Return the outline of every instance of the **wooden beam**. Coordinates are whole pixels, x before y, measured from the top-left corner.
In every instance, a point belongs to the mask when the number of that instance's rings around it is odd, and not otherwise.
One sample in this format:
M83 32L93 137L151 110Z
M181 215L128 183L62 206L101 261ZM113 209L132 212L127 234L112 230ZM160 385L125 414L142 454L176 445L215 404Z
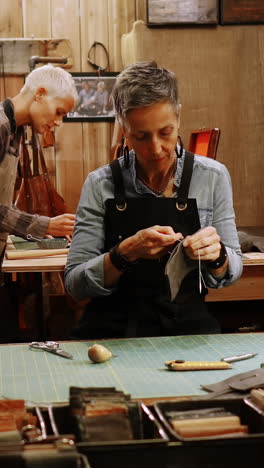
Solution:
M61 64L59 65L65 68L71 68L73 65L73 57L71 44L69 40L62 38L58 39L44 38L34 38L30 39L20 38L16 38L12 39L0 39L0 45L1 57L3 58L4 68L4 74L9 75L24 75L29 73L29 61L32 56L51 57L67 57L67 64Z

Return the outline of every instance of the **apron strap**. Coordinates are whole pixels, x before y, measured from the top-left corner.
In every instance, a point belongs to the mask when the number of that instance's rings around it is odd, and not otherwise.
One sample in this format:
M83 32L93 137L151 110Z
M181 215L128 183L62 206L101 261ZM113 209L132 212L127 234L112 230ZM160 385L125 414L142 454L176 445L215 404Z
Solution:
M5 113L9 120L10 129L11 133L8 135L6 143L5 152L6 153L8 152L16 157L19 157L19 147L21 138L23 131L23 127L21 126L17 128L13 109L11 105L11 101L8 97L2 104Z
M188 198L189 188L192 176L193 165L194 161L194 154L188 151L185 151L185 158L182 176L181 179L181 183L178 192L177 198L177 202L178 206L182 206L183 207L187 204Z
M114 184L114 196L116 203L117 207L122 208L126 207L125 189L124 186L122 173L118 158L111 161L110 166L112 173L113 180Z
M4 100L3 105L4 111L9 120L11 129L11 133L14 133L16 130L16 123L13 109L11 105L11 101L10 98L8 98Z
M185 209L187 205L189 189L190 184L192 176L193 165L194 161L194 153L185 150L185 158L180 187L179 188L177 198L177 204L179 207L179 209ZM116 203L117 207L122 208L126 206L125 190L124 186L122 173L118 158L111 161L110 166L114 183L114 196Z

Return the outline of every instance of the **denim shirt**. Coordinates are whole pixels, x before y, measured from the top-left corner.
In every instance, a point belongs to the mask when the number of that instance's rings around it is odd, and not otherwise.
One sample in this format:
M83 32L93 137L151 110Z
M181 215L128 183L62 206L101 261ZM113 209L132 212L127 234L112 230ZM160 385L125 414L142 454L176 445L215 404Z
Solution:
M104 229L105 201L110 198L114 198L113 191L113 183L111 171L109 164L91 172L84 183L77 211L73 238L69 252L65 272L65 285L68 292L78 300L94 297L110 295L113 289L104 288L104 242L105 238ZM215 279L204 266L203 276L207 287L218 288L230 285L241 276L243 266L241 252L235 222L231 180L227 168L222 164L210 158L195 155L192 177L189 192L189 198L196 198L201 227L214 226L226 247L229 259L228 271L223 279ZM127 197L158 196L142 183L136 176L134 151L130 151L130 164L128 169L124 167L123 156L119 159L124 179ZM174 184L179 189L183 168L185 153L178 161Z

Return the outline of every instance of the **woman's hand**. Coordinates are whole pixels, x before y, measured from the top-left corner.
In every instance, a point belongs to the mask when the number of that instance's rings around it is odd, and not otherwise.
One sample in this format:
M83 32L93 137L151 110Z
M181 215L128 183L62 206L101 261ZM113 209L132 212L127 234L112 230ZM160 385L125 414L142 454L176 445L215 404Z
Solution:
M165 255L175 242L182 239L183 237L181 233L175 233L173 229L169 226L162 226L156 225L139 231L134 235L126 239L120 243L119 248L120 253L126 257L130 261L135 261L140 258L147 259L157 259Z
M51 236L60 237L65 237L69 240L73 233L73 231L75 220L75 214L66 213L52 218L50 218L50 222L49 222L47 234Z
M185 238L183 242L183 246L188 257L194 260L202 260L206 260L213 261L219 258L221 248L220 237L217 233L215 227L209 226L205 228L198 231L192 235Z

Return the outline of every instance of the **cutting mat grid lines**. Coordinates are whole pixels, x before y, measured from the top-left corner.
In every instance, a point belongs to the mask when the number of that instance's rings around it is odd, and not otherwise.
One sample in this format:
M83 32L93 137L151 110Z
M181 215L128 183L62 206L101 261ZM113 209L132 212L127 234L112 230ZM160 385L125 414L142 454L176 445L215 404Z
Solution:
M247 352L252 352L251 350L253 343L252 336L242 334L238 335L228 335L211 335L180 337L180 341L182 341L182 348L185 353L185 359L200 360L219 360L225 356L237 354L241 354ZM174 343L175 337L171 337L172 343Z
M62 342L61 347L73 355L74 359L70 360L42 351L33 351L29 349L28 344L6 345L0 345L0 395L9 398L20 398L37 402L48 402L69 401L69 386L92 387L112 387L130 394L132 398L165 397L196 395L204 395L208 393L201 389L201 384L211 384L236 374L259 368L264 359L264 333L256 334L238 334L200 335L128 339L118 340L103 340L99 342L108 347L116 357L104 363L94 364L88 358L88 347L92 345L95 341L75 342ZM231 369L223 371L175 372L169 371L165 366L165 361L174 359L191 360L219 360L224 357L243 353L259 353L255 358L233 363Z

